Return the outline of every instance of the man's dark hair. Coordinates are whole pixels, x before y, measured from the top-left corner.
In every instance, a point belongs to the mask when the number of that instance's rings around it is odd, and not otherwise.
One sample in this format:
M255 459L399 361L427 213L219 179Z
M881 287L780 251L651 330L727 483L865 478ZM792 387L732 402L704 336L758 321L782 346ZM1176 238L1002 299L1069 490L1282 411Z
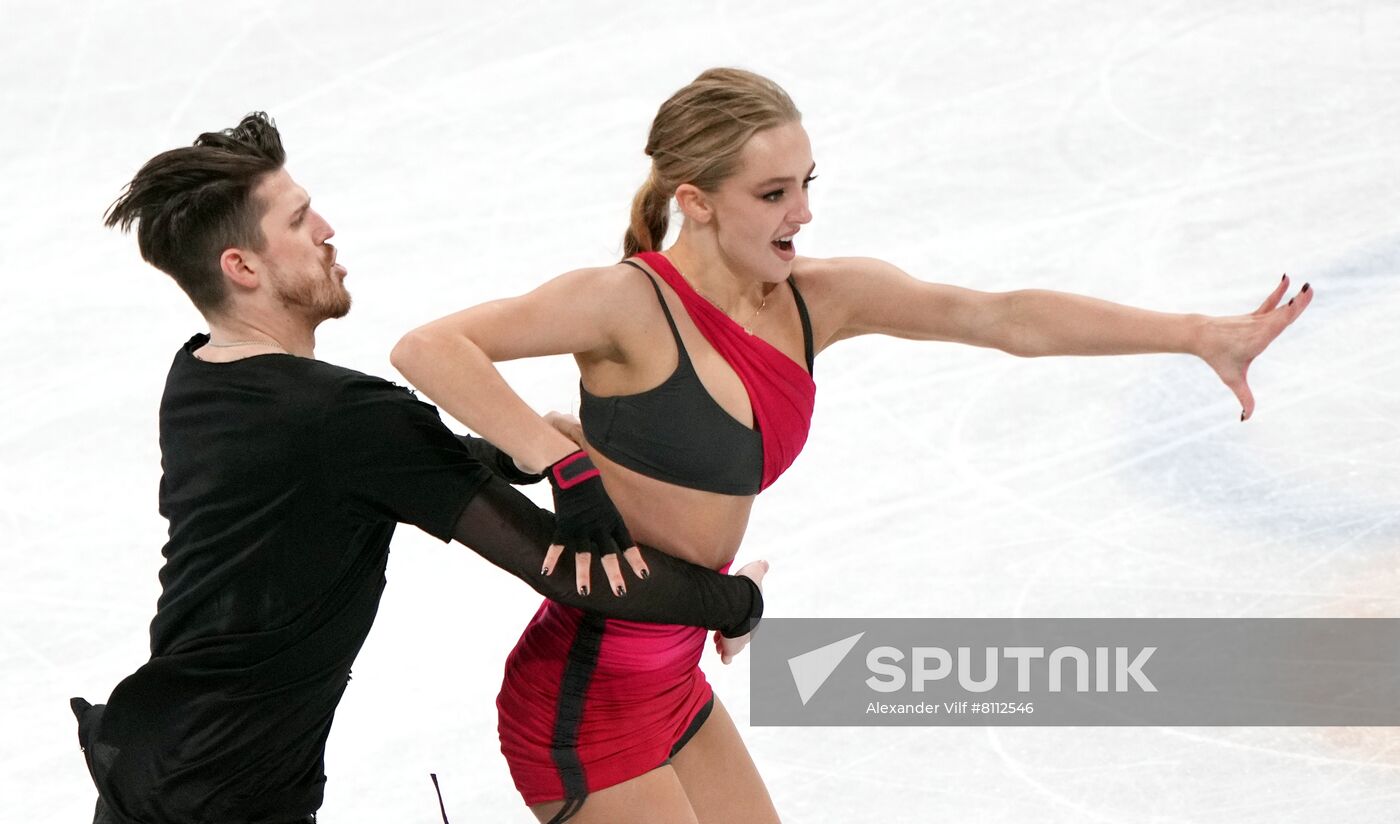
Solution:
M258 224L266 206L255 202L252 192L265 176L282 168L286 156L275 123L264 112L253 112L231 129L201 134L190 147L177 148L157 155L144 165L105 214L104 225L127 231L136 222L139 248L143 259L172 277L202 313L218 313L229 296L219 261L224 250L233 247L261 250L265 241Z

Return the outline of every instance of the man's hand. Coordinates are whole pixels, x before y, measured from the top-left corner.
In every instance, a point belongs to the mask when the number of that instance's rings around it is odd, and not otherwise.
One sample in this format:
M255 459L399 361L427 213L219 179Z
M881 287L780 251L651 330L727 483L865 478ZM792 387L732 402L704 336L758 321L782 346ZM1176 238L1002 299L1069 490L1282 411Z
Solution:
M714 634L715 651L720 654L722 663L727 665L747 646L751 638L751 634L747 634L734 638L726 638L717 630ZM737 575L749 577L762 589L762 581L769 568L768 562L763 560L757 560L746 565L738 571Z
M546 472L554 493L556 527L541 571L546 575L550 574L564 548L575 551L576 585L580 594L586 595L590 593L592 552L598 551L613 595L625 596L626 590L617 556L625 547L625 556L638 578L648 578L649 572L619 513L607 494L598 471L585 451L578 450L552 464Z

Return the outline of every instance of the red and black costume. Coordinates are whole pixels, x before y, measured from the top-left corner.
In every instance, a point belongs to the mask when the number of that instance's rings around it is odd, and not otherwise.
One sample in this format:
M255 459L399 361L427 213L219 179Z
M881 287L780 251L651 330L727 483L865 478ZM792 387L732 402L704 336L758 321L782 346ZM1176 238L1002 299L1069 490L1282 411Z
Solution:
M556 602L542 604L508 659L498 703L501 745L517 787L528 806L567 798L561 816L567 816L587 794L641 775L667 762L702 724L712 705L712 690L698 666L707 632L692 627L649 625L590 616ZM626 262L649 276L677 346L677 369L657 387L629 396L597 397L581 387L580 419L589 445L613 461L646 476L682 486L731 495L754 495L771 484L793 462L807 438L816 390L810 374L814 345L807 309L793 280L789 280L803 329L806 369L769 343L747 331L697 293L662 254L645 252ZM742 379L753 410L755 429L742 425L715 402L698 378L654 273L674 291L697 328Z

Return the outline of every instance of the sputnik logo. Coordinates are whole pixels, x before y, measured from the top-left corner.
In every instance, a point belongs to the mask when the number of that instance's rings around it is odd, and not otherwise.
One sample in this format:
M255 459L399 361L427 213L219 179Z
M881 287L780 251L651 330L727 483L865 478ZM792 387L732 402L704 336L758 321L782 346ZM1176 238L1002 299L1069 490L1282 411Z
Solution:
M788 664L802 703L805 706L850 652L865 633L862 632L788 659Z

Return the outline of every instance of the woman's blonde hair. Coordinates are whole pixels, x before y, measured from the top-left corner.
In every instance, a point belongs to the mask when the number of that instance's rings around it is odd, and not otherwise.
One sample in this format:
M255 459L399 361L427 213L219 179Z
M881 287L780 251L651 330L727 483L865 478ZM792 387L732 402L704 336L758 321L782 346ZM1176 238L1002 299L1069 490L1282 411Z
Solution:
M687 182L709 192L737 171L739 155L747 140L759 131L800 120L802 116L785 91L774 82L755 73L733 68L708 69L662 104L653 121L644 153L652 158L651 172L633 199L630 225L624 237L624 254L629 257L641 251L656 251L668 229L670 201L678 186Z

